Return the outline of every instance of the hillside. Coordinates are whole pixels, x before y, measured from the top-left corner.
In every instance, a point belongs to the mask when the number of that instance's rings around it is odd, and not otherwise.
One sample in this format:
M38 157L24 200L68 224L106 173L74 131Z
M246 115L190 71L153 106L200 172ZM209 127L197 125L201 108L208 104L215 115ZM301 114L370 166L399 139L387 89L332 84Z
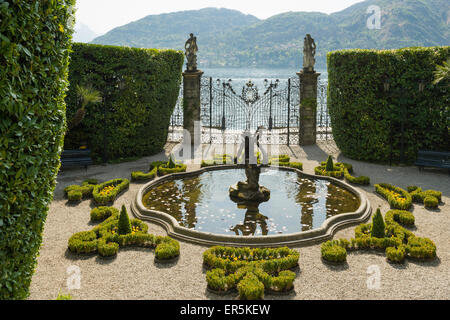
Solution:
M322 13L308 12L288 12L262 20L250 15L246 15L234 10L209 8L200 10L148 16L140 20L112 30L105 35L95 39L92 43L138 47L182 49L190 31L196 34L200 50L199 55L199 64L204 67L234 66L283 67L299 67L301 63L303 39L308 32L315 38L318 47L317 62L319 68L326 67L326 52L333 50L353 48L391 49L412 46L450 45L450 8L447 0L368 0L356 4L344 10L330 15ZM382 10L382 28L378 30L370 30L365 26L369 16L366 12L369 5L378 5Z

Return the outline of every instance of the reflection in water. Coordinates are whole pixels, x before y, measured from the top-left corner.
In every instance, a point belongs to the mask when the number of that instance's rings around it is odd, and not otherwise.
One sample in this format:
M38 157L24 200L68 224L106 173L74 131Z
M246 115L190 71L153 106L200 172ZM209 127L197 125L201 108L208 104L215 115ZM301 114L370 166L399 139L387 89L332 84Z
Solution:
M196 177L167 182L149 191L144 197L143 201L145 206L150 209L165 212L171 215L184 227L200 231L228 235L257 236L294 233L319 228L326 219L339 214L356 211L359 206L359 201L352 193L325 180L317 180L307 179L294 172L269 169L261 174L260 183L271 190L271 198L268 202L262 203L258 207L238 206L229 198L228 187L238 181L245 179L244 169L230 169L203 173Z
M255 236L257 231L258 226L260 226L261 232L263 236L268 235L268 228L267 221L269 218L261 214L259 210L258 206L241 204L239 208L247 209L245 216L244 223L234 226L231 230L238 236L242 234L244 236Z

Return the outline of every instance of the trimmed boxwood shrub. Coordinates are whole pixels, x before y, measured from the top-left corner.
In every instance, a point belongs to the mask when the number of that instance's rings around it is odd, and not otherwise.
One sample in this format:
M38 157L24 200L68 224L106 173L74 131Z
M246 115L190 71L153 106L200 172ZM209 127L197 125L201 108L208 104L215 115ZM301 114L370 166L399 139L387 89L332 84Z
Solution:
M406 247L406 251L409 256L416 259L423 260L434 259L436 256L436 245L430 239L417 237L414 236L409 239Z
M439 205L439 202L437 198L432 196L427 196L424 200L424 202L425 208L430 209L437 209Z
M412 205L412 198L411 194L404 190L398 187L385 183L375 184L375 191L384 198L385 198L393 209L408 210Z
M386 224L391 224L394 222L396 222L402 225L409 226L413 226L415 223L415 218L413 214L411 212L402 210L391 210L387 212L385 216Z
M66 126L64 97L67 89L67 76L73 26L74 0L60 1L31 1L9 0L0 2L0 100L0 243L0 300L25 299L29 293L29 287L36 265L36 259L42 240L42 233L47 214L49 204L52 200L56 177L60 166L60 158Z
M134 181L146 181L154 179L157 175L157 169L156 167L148 173L140 172L132 172L131 177L133 182Z
M338 241L327 241L322 245L321 250L322 258L326 261L335 263L340 262L338 263L344 262L346 261L347 255L347 250L343 247L342 247L340 242Z
M280 163L280 166L284 166L300 170L301 171L303 171L303 163L297 162L290 162L288 163Z
M204 264L209 270L206 275L206 279L208 284L208 288L218 292L227 292L236 288L238 289L241 299L262 299L264 294L264 290L280 292L286 292L293 289L293 283L296 277L295 273L289 270L298 266L299 253L286 247L275 249L272 248L260 249L227 247L214 247L204 252L203 257ZM244 281L245 278L253 280L251 281Z
M404 262L406 253L405 246L402 245L397 248L393 247L388 247L386 250L386 256L389 261L396 263L402 263Z
M431 190L423 191L422 189L415 186L411 186L407 188L410 193L414 203L424 204L427 209L437 209L442 199L442 192Z
M81 186L77 185L72 185L65 188L64 191L65 196L67 197L69 201L77 202L82 200L83 199L87 199L92 198L93 194L94 187L98 184L98 180L94 179L89 179L82 182Z
M130 183L128 179L114 179L95 186L93 192L93 196L96 203L102 205L114 202L115 200L121 192L129 188ZM112 187L112 190L110 192L103 194L102 191L108 187Z
M167 164L168 160L164 161L156 161L151 163L149 169L149 171L151 171L155 169L156 167L156 169L160 166L166 164Z
M346 168L344 168L344 177L346 181L352 184L361 185L370 185L370 178L365 176L355 177L350 174L348 169Z
M164 164L160 166L159 166L157 170L158 170L158 175L161 176L167 175L170 174L178 173L182 172L186 172L187 168L187 166L183 164L178 164L173 168L169 168L169 166L168 164Z
M143 49L89 44L75 43L72 51L69 76L70 88L66 99L67 105L67 116L70 120L78 109L78 103L76 89L77 85L85 86L90 85L101 93L103 99L102 103L89 105L86 110L86 115L82 123L68 133L65 139L65 149L78 149L82 143L87 143L92 153L92 157L97 161L104 160L105 154L109 160L152 155L162 151L167 138L170 119L178 97L181 80L181 74L184 57L182 52L170 50Z
M450 150L450 140L448 128L448 121L450 110L448 102L449 86L432 84L436 65L441 65L450 55L450 46L426 48L419 47L396 50L344 50L331 52L327 54L328 74L328 105L334 138L339 149L348 157L358 160L380 162L386 162L390 160L392 145L392 158L394 162L401 161L401 137L400 130L401 122L406 119L404 126L404 161L412 163L416 158L418 150ZM419 80L424 80L425 89L419 93ZM385 93L385 80L389 77L389 91Z
M68 240L68 247L71 252L78 254L85 254L98 253L103 257L116 256L120 247L133 246L138 246L142 247L155 248L155 258L159 261L170 260L179 256L180 252L179 242L169 237L164 237L148 234L148 225L137 219L130 220L131 228L130 233L119 235L119 220L118 209L110 211L111 215L110 217L90 231L76 233Z
M321 176L328 176L333 177L338 179L342 179L346 170L348 172L348 174L353 173L353 167L351 164L343 163L333 163L333 160L331 156L329 156L327 161L325 162L321 162L321 165L315 168L315 174ZM333 168L332 171L328 169Z
M264 297L264 284L259 280L257 276L252 273L248 273L239 283L237 287L239 294L240 299L247 300L262 300Z
M93 209L92 209L90 214L92 222L96 222L103 221L107 219L112 216L119 215L119 210L113 207L98 207Z
M436 257L436 246L430 239L417 237L410 231L401 226L397 221L408 222L404 224L410 225L414 218L410 212L409 216L406 211L396 210L391 210L386 214L385 223L386 221L385 236L382 238L377 238L372 234L373 224L362 224L355 229L355 237L349 241L345 239L329 241L322 244L322 258L327 261L334 262L346 262L347 250L385 250L388 261L396 263L402 263L407 257L422 260L432 259Z

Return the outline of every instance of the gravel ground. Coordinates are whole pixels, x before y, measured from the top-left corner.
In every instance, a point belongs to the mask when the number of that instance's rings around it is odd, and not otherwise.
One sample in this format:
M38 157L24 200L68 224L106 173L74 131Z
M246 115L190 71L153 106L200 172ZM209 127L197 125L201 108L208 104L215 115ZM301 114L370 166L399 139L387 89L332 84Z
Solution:
M205 272L202 267L202 253L208 248L181 242L181 258L174 264L163 266L154 264L154 250L140 249L121 249L116 259L103 259L96 255L78 257L67 251L67 241L73 233L92 229L89 212L93 206L92 201L85 201L75 206L68 204L63 195L63 189L68 185L80 183L87 178L97 178L104 181L116 178L129 178L132 171L147 169L150 161L163 159L165 155L161 154L133 162L106 166L92 166L87 171L83 169L68 170L60 173L57 186L47 219L37 268L32 280L30 299L55 299L59 293L70 293L74 299L139 299L162 300L185 299L234 299L233 295L218 297L206 291ZM416 235L431 238L436 243L438 258L431 262L418 262L409 260L403 265L392 265L386 262L385 254L370 252L349 253L348 263L342 266L328 266L321 261L320 245L296 248L300 253L300 268L295 284L295 293L282 297L267 295L266 299L429 299L450 299L450 177L445 171L431 170L420 172L414 167L393 167L364 163L344 158L335 146L328 144L303 148L283 146L280 151L304 163L305 172L312 174L319 161L325 160L328 153L334 155L338 160L353 164L357 175L369 175L373 186L361 188L367 195L374 209L380 206L384 214L389 208L388 204L374 193L373 183L388 182L404 188L409 185L417 185L425 189L436 189L442 191L444 205L437 211L429 211L418 205L413 206L416 219ZM78 266L81 272L81 288L77 290L68 290L66 283L69 276L66 269L71 266ZM371 266L379 266L382 286L378 289L368 289L367 282L370 276L367 269ZM129 205L141 185L132 183L129 190L116 200L115 207L120 208L122 204ZM337 232L335 239L354 237L354 226ZM164 228L149 223L149 233L165 235ZM191 165L189 171L197 168ZM168 145L167 150L174 146Z

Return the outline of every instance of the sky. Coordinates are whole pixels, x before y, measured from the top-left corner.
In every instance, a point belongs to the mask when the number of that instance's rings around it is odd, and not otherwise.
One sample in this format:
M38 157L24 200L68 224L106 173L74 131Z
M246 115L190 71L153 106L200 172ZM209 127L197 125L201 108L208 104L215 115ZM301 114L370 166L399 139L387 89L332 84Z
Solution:
M238 10L244 13L254 15L260 19L264 19L277 14L290 11L316 11L330 14L344 9L363 0L249 0L139 0L77 0L77 24L81 23L87 26L97 34L100 35L105 33L116 27L121 26L140 19L146 16L151 15L187 10L194 10L209 7L225 8Z

